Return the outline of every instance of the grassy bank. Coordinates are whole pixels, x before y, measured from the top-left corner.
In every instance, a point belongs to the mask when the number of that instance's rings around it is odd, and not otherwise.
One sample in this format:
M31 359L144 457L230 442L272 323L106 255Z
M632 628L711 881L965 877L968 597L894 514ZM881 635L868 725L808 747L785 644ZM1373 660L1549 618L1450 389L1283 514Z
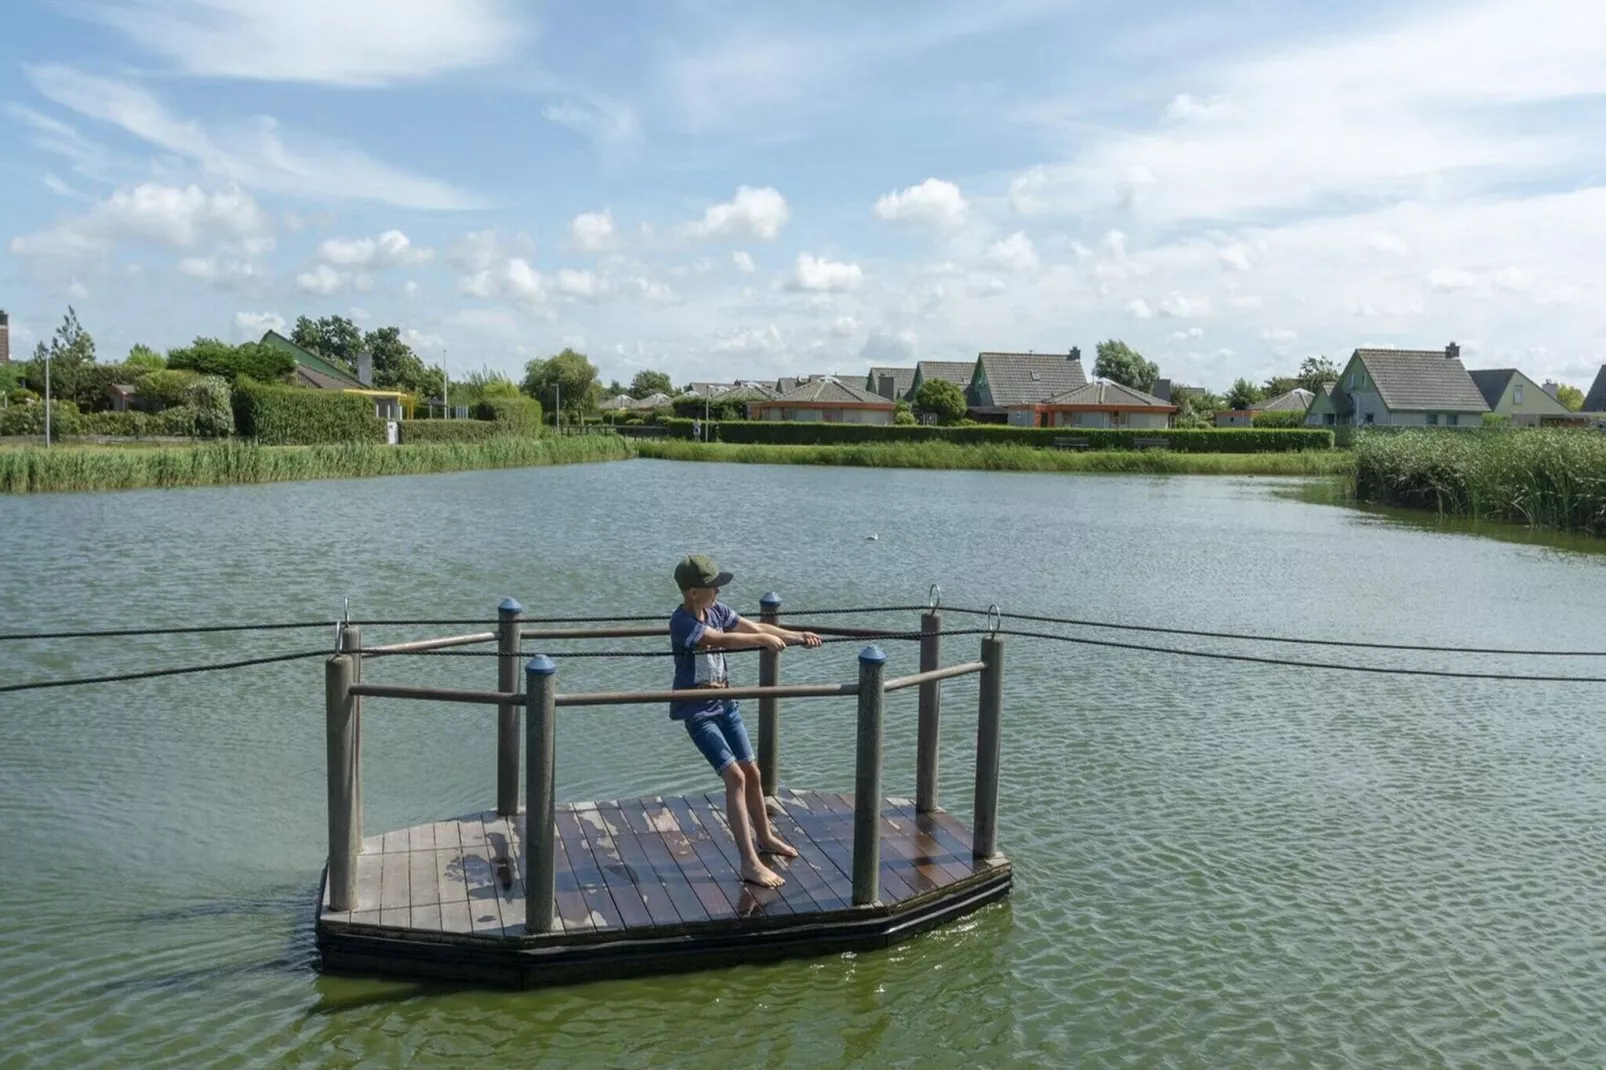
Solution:
M636 444L640 456L667 460L767 464L833 465L866 467L1024 471L1187 474L1234 474L1312 476L1349 474L1354 461L1347 451L1321 451L1251 454L1215 453L1179 453L1164 451L1064 451L1015 445L966 446L943 442L817 446L699 443L670 439L642 439Z
M1455 433L1411 432L1387 435L1361 435L1356 443L1356 497L1367 502L1435 511L1480 520L1509 521L1552 530L1606 534L1606 435L1580 430L1519 430L1503 429Z
M630 444L611 435L565 438L503 438L475 443L443 443L408 445L344 444L313 446L260 446L236 441L188 447L106 448L60 446L0 450L0 492L76 491L255 483L446 472L477 469L522 467L623 459L634 455Z

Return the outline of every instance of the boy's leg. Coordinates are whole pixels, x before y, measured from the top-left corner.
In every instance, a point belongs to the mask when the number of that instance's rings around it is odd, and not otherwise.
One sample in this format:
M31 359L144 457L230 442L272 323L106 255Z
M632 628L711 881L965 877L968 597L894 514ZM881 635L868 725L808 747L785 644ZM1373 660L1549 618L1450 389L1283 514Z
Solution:
M746 805L759 851L790 858L798 857L798 851L778 835L770 821L762 789L761 776L756 760L738 762L744 776Z
M732 760L720 771L726 785L727 820L741 857L741 875L744 881L767 887L779 887L785 879L763 864L756 851L746 800L747 785L754 779L743 769L743 763Z

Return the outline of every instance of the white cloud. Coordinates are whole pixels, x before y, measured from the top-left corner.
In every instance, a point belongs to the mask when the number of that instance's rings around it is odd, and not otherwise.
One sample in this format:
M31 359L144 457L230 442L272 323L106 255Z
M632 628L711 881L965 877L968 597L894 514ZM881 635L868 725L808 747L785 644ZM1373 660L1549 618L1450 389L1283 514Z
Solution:
M403 293L409 297L415 297L420 291L420 285L414 280L406 280L403 285Z
M763 328L741 330L715 341L712 347L714 352L747 356L771 355L780 352L784 347L784 337L777 326L771 324Z
M260 278L263 272L255 265L247 261L223 260L217 257L189 257L180 260L176 267L180 274L224 287L239 286Z
M617 247L618 241L611 210L605 209L600 212L581 213L572 220L570 227L570 245L576 250L586 252L605 252Z
M258 340L268 329L282 334L286 327L286 321L281 315L271 312L242 312L235 313L234 322L238 336Z
M1201 328L1196 326L1173 332L1170 336L1171 341L1176 341L1195 340L1203 337L1205 331Z
M684 230L695 238L750 237L772 241L789 220L789 209L785 198L772 187L755 188L741 185L732 201L708 207L701 221L686 224Z
M1506 268L1495 271L1491 276L1491 281L1496 288L1502 291L1514 293L1523 293L1532 289L1534 282L1533 275L1529 272L1514 268Z
M415 266L429 262L434 256L433 249L414 247L408 237L400 230L388 230L374 238L326 240L319 245L317 255L325 263L338 266L377 269Z
M26 68L31 82L44 97L87 117L112 124L155 147L194 164L214 176L256 189L321 200L368 201L418 209L459 210L488 207L484 200L449 185L383 164L348 146L309 137L297 138L295 148L288 144L278 121L265 115L234 126L211 129L196 121L178 118L142 87L82 73L68 66L48 65Z
M1368 240L1368 248L1378 252L1393 255L1403 255L1409 251L1405 244L1398 236L1385 232L1379 232L1372 235Z
M1427 282L1430 289L1441 292L1451 292L1469 289L1475 286L1477 281L1472 273L1463 269L1449 268L1435 268L1428 275Z
M756 270L756 266L750 254L739 250L732 253L732 260L739 272L743 274L753 274Z
M97 4L67 9L122 31L141 47L168 60L183 73L205 77L360 86L375 86L427 79L453 71L493 65L511 57L529 33L518 5L507 0L289 0L254 2L247 0L104 0Z
M1029 215L1041 210L1043 205L1038 195L1047 181L1046 171L1040 166L1031 169L1012 180L1009 190L1008 198L1012 209L1018 214Z
M969 207L958 186L951 182L931 177L918 184L883 196L877 200L873 209L876 216L884 220L897 220L947 228L960 225L965 219Z
M860 323L852 316L841 316L834 321L831 328L831 333L837 337L848 337L859 331Z
M1152 318L1155 314L1154 310L1142 299L1132 299L1126 306L1126 313L1134 319L1145 320Z
M794 278L792 284L794 288L806 291L827 292L841 292L856 288L863 280L863 272L857 264L831 261L816 258L808 253L800 253L796 261Z
M546 119L590 138L601 147L615 147L627 145L637 139L640 134L640 124L633 110L620 102L598 98L589 98L585 101L567 100L544 108L542 114Z
M593 299L601 295L607 288L605 281L590 271L580 271L564 269L557 272L553 282L553 289L562 294L584 299Z
M1174 318L1192 318L1210 315L1211 303L1209 297L1199 296L1191 297L1178 292L1173 292L1160 302L1159 311L1162 316Z
M442 335L421 332L409 326L402 333L402 340L411 348L428 364L435 363L446 343Z
M918 334L910 327L894 332L878 329L871 331L860 351L860 358L871 365L895 365L915 362L919 344Z
M1174 97L1165 111L1165 118L1174 121L1202 121L1218 115L1225 109L1225 102L1218 98L1207 100L1200 100L1189 94L1183 93Z
M1259 336L1261 340L1274 343L1283 343L1296 341L1299 336L1297 331L1285 328L1269 328L1260 331Z
M1238 271L1249 271L1251 267L1247 248L1241 244L1235 244L1222 250L1218 255L1223 265Z
M8 248L18 256L74 260L107 254L119 241L145 241L178 248L191 247L207 239L261 239L266 235L267 219L254 200L236 186L209 193L194 185L179 187L147 183L129 190L117 190L87 213L35 234L13 238Z
M1033 244L1023 231L1017 231L990 246L986 254L986 259L990 262L1012 272L1026 272L1036 269L1040 261Z
M295 280L296 287L302 292L321 296L330 296L344 289L352 280L348 273L338 271L325 264L318 264L310 271L296 275Z
M635 293L650 303L657 304L673 304L679 299L674 291L667 285L644 277L632 276L623 279L620 284L622 288Z
M1120 260L1125 258L1127 254L1126 243L1126 235L1118 229L1111 229L1103 236L1102 244L1105 249L1113 258Z

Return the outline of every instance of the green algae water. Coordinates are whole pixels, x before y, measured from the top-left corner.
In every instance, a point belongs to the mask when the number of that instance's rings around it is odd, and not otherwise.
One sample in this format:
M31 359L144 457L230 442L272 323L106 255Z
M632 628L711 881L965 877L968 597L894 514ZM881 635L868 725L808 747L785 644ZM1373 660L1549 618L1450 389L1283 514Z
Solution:
M1606 685L1456 681L1229 663L1008 639L1000 843L1017 868L1010 900L888 951L516 994L320 975L311 911L324 849L322 666L318 659L210 675L0 696L0 1066L328 1065L1267 1066L1606 1065L1601 986L1606 950ZM725 597L746 612L771 588L792 608L920 603L935 582L947 602L1140 623L1427 644L1605 650L1606 557L1425 528L1293 498L1271 480L630 463L346 481L0 499L0 631L334 618L349 596L354 617L491 618L501 597L517 595L534 615L669 612L675 559L705 549L738 576ZM364 719L366 830L376 832L492 805L495 715L488 709L369 700ZM557 741L562 800L713 789L706 766L661 709L566 711ZM6 682L329 647L330 628L304 632L0 644ZM853 703L797 703L783 712L782 780L802 787L852 790ZM1534 659L1255 647L1252 653L1377 665L1606 676L1606 659ZM943 801L968 819L976 684L945 684ZM366 680L491 688L492 659L399 658L369 663ZM665 685L663 661L568 660L556 648L564 690ZM914 697L889 698L886 791L913 793ZM847 644L784 656L787 681L852 679L855 650ZM889 643L889 673L914 671L914 648ZM1170 637L1154 645L1242 651L1242 644ZM367 629L380 642L456 629ZM944 659L972 656L973 637L954 637ZM908 627L913 613L869 619Z

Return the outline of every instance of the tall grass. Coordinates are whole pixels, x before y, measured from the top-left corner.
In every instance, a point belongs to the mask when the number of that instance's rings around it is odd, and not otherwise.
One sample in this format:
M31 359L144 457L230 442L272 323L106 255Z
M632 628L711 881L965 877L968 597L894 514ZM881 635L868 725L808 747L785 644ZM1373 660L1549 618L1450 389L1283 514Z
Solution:
M1517 522L1538 528L1606 535L1606 435L1581 429L1491 429L1451 434L1426 431L1357 436L1355 486L1357 498L1379 504L1428 509L1469 518Z
M1241 474L1307 476L1340 475L1350 473L1354 459L1346 452L1332 450L1261 454L1179 453L1164 451L1063 451L1008 444L960 445L939 441L809 446L703 443L672 439L641 439L636 444L640 457L671 460L766 464L834 465L867 467L1020 471L1184 474Z
M67 491L236 484L445 472L476 469L536 466L623 459L634 455L629 443L612 435L566 438L501 438L475 443L438 443L394 446L360 443L302 446L262 446L234 441L190 447L100 449L75 447L0 449L0 492Z

